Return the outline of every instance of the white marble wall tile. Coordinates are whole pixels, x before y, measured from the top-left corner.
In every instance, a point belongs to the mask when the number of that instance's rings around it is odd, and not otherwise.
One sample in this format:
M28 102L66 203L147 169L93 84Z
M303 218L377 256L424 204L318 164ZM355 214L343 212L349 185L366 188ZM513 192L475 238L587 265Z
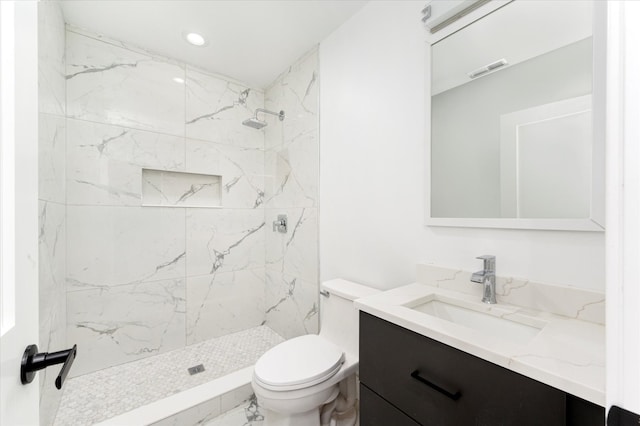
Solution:
M224 335L257 326L263 324L265 311L264 302L264 268L259 268L187 278L187 344L193 344L208 339Z
M265 288L266 319L265 324L282 336L287 339L310 333L317 333L319 329L319 312L318 287L317 282L308 282L290 275L275 270L267 269Z
M264 214L261 210L245 209L187 209L186 227L187 275L192 276L243 270L250 268L263 267L265 262L264 246L265 242L265 231Z
M280 144L293 140L303 133L318 128L318 53L316 47L297 61L278 77L275 81L265 92L265 108L277 110L284 109L286 113L286 118L280 131L271 137L268 127L265 145L267 149L276 147Z
M41 200L39 204L39 224L40 228L39 237L39 340L38 345L40 352L50 352L66 349L66 315L65 270L66 255L65 242L65 205ZM55 379L58 373L52 369L47 369L40 372L40 395L41 425L48 425L52 423L61 398L61 392L55 388Z
M65 24L62 11L58 1L39 1L38 6L38 69L39 73L38 80L39 112L65 116Z
M297 138L278 148L270 149L265 152L265 203L268 208L289 207L317 207L318 201L319 153L317 130L311 130L302 134Z
M263 108L265 98L263 93L213 75L202 72L187 66L186 93L186 137L252 148L264 148L264 135L262 131L242 125L243 121L253 116L256 108Z
M504 277L498 276L496 280L496 292L498 303L504 303L556 314L568 317L600 324L605 324L605 293L583 289L575 287L559 286L510 277ZM418 264L417 269L417 281L420 283L474 295L481 299L482 291L482 286L470 281L471 272L423 264Z
M69 290L107 287L146 281L185 277L185 210L180 208L80 206L67 206L67 256L67 284Z
M186 164L189 172L214 174L222 176L222 203L223 207L240 208L257 208L263 204L264 192L264 150L257 148L237 147L232 145L215 143L206 141L187 139L186 144Z
M40 341L39 345L46 349L64 342L65 319L63 314L65 302L66 251L65 246L66 240L65 206L61 204L43 201L39 201L39 269L40 329ZM62 335L62 339L55 340L57 335Z
M39 130L39 140L38 153L39 161L38 168L39 172L38 176L39 182L39 199L65 204L65 166L66 160L65 155L66 133L65 118L60 116L45 114L39 114L38 126Z
M71 375L77 376L108 367L146 357L181 347L185 345L185 288L183 280L164 280L107 288L71 292L67 293L68 325L68 342L78 344L78 354Z
M201 207L221 207L221 177L216 175L176 172L161 170L143 169L142 174L142 205L182 206Z
M318 101L318 84L317 73L318 65L317 50L314 49L294 64L276 80L272 86L267 89L265 96L265 108L270 109L285 109L286 117L283 122L267 127L265 131L265 198L267 207L317 207L319 167Z
M266 265L270 269L300 278L308 282L318 282L318 227L317 208L290 208L288 209L265 209L265 220L267 225L266 246ZM278 214L286 214L288 218L288 230L286 234L272 231L271 225L277 218Z
M141 205L141 168L147 168L181 171L185 168L184 139L180 137L96 123L69 119L67 123L67 198L68 204L83 205Z
M176 76L184 79L185 73L184 67L161 59L130 50L67 30L67 54L66 73L67 113L70 117L177 135L184 135L184 118L185 108L184 85L173 81Z

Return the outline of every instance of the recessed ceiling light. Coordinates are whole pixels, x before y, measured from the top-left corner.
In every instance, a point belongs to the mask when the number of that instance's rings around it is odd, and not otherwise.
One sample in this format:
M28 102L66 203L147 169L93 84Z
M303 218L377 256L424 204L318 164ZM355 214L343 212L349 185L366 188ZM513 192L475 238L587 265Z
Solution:
M178 77L174 77L173 80L175 82L180 84L184 84L185 82L186 81L182 78Z
M193 32L185 32L184 35L186 41L193 45L198 47L203 46L207 43L206 42L205 38L201 35L197 33Z

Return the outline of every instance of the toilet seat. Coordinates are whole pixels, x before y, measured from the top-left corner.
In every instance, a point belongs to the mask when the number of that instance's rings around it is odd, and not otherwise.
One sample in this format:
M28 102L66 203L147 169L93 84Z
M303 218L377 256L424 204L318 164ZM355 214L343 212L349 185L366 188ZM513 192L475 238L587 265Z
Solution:
M291 339L276 346L265 353L256 363L254 369L254 378L255 382L266 389L277 391L289 391L309 387L327 380L339 371L345 359L344 352L337 346L317 335L306 335Z

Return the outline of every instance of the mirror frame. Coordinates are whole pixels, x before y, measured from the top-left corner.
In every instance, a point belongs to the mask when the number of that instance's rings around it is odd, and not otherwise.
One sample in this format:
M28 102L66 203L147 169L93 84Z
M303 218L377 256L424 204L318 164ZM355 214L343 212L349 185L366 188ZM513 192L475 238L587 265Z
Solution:
M605 223L605 179L606 71L606 34L607 12L606 2L592 0L594 9L593 16L593 87L592 91L593 139L591 201L590 218L560 219L532 218L446 218L431 216L431 51L432 45L478 20L494 11L511 3L511 1L493 1L488 3L434 34L429 33L426 39L425 58L426 69L425 76L425 137L426 141L424 178L425 184L425 225L436 227L458 227L547 230L582 231L603 232Z

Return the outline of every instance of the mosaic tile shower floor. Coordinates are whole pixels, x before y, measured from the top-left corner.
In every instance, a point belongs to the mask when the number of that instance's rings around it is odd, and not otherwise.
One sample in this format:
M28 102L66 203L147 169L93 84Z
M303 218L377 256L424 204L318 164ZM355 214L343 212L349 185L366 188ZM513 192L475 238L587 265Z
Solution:
M265 325L236 333L209 340L173 351L70 379L65 384L62 400L54 425L59 426L88 426L217 378L251 365L268 349L283 341L282 337ZM187 368L203 363L205 371L195 375L189 375Z

